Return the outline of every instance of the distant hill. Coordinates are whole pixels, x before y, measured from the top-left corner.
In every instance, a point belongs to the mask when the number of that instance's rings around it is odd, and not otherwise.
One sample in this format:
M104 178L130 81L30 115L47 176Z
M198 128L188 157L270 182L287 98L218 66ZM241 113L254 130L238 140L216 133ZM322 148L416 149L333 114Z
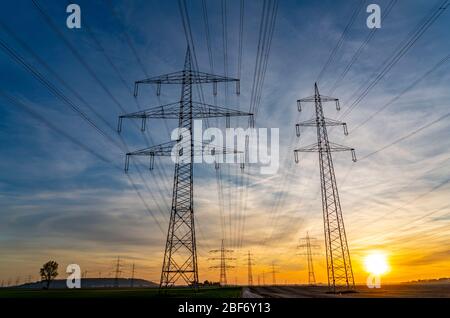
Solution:
M114 278L86 278L81 280L81 288L116 288L115 284L116 282ZM133 288L156 288L160 286L153 282L142 279L134 279L133 284ZM42 282L32 282L13 287L19 288L40 289L46 284ZM55 279L50 285L50 289L62 289L67 288L65 279ZM118 288L130 288L132 284L132 280L127 278L118 278Z
M414 283L419 284L417 283L428 284L432 283L435 284L450 284L450 278L439 278L437 279L423 279L412 281L406 282L409 283Z

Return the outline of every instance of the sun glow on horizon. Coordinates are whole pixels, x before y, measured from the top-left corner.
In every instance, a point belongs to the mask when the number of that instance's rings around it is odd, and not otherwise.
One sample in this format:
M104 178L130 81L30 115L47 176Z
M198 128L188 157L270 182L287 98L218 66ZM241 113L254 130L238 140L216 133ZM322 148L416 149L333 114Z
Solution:
M365 268L367 272L377 275L381 275L386 273L390 270L386 254L382 252L377 251L369 254L365 257L364 262Z

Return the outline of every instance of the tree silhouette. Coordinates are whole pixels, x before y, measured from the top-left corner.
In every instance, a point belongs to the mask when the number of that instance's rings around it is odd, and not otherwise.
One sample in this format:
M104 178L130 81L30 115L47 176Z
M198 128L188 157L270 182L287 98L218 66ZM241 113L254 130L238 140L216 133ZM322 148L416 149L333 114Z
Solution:
M45 288L46 289L48 289L52 280L58 276L58 271L57 273L58 267L58 263L54 261L48 261L48 262L44 264L42 268L40 270L40 275L43 281L45 281L47 284Z

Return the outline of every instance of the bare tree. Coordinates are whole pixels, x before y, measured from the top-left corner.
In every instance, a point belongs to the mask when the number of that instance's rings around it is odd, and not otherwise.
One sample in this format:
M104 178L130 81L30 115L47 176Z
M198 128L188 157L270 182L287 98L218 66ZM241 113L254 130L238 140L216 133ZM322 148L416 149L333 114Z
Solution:
M48 261L48 262L44 264L42 268L40 270L40 275L43 281L45 281L47 284L45 288L46 289L48 289L52 280L58 276L58 271L57 273L58 267L58 263L54 261Z

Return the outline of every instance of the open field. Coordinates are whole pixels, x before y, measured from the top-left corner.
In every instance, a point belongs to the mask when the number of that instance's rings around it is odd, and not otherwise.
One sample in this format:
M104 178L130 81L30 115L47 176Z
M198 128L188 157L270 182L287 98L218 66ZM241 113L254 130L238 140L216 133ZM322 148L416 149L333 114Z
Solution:
M92 288L86 289L53 289L49 290L31 289L8 288L0 289L0 298L61 298L65 299L76 298L162 298L237 298L241 297L241 292L243 298L318 298L381 298L385 297L390 298L450 298L450 284L394 284L382 286L380 289L370 289L365 286L357 286L356 292L350 293L334 294L328 293L328 288L325 286L262 286L252 287L202 288L196 291L186 288L176 288L168 290L162 293L156 288L122 288L116 289L110 288L96 289Z
M161 297L174 298L236 298L240 297L242 288L237 287L228 288L202 288L195 292L193 290L186 288L175 288L168 290L163 293L159 293L159 289L155 288L117 289L70 289L30 290L14 288L9 288L0 289L0 298L65 298L63 299L72 298L157 298Z
M334 298L338 297L343 298L381 298L385 297L392 298L398 297L405 298L441 298L443 297L450 298L450 284L394 284L390 285L385 285L378 289L370 289L365 286L357 286L356 291L352 293L334 294L328 293L328 288L324 286L273 286L253 287L245 288L243 292L243 297L286 298Z

